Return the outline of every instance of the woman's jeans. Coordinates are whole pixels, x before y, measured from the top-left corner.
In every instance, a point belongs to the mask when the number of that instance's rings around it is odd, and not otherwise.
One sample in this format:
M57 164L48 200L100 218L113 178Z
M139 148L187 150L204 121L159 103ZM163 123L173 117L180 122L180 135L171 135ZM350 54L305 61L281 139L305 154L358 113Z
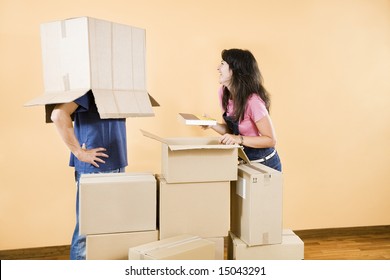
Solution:
M278 154L276 151L276 154L272 157L269 159L262 162L260 163L277 170L281 172L282 171L282 167L280 159Z
M80 181L81 173L75 171L76 189L76 224L73 235L71 244L70 253L70 259L73 260L85 260L86 258L86 238L84 235L80 235L79 230L79 185ZM124 167L118 169L102 172L98 172L101 173L121 173L125 171Z

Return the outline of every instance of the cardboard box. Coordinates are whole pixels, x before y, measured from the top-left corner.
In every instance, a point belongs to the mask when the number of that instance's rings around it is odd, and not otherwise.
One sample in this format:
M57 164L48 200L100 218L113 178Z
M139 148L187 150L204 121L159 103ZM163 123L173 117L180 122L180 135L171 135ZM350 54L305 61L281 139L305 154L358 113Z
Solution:
M110 174L96 174L88 176L82 175L80 179L79 210L80 234L86 235L91 234L117 233L124 232L156 230L156 206L157 200L155 176L151 174L147 175L141 175L112 173Z
M41 24L41 38L44 84L44 95L27 102L25 106L46 105L46 121L50 123L50 116L55 104L71 102L91 90L94 95L96 104L101 118L118 118L148 116L154 116L152 106L158 106L157 102L146 92L146 71L145 30L140 28L87 17L80 17Z
M128 259L128 250L129 248L152 242L158 240L158 230L152 231L135 232L117 233L108 234L86 235L86 260L124 260Z
M193 234L203 238L214 237L227 236L230 228L230 181L220 182L186 183L174 184L167 183L165 179L157 175L159 190L159 226L160 240L182 234Z
M214 242L215 246L215 259L218 260L224 260L225 258L225 237L216 237L212 238L204 238L207 240Z
M282 189L283 182L282 173L259 163L253 163L251 164L242 164L238 166L238 177L237 182L232 182L231 205L231 231L243 241L250 246L282 243L282 206L283 202Z
M214 242L192 235L181 235L165 239L135 247L129 248L129 260L212 260L215 256L215 246Z
M162 172L165 179L168 183L203 182L220 181L229 181L237 179L237 174L238 154L237 149L239 149L239 145L224 145L219 143L218 138L209 138L205 137L191 138L162 138L148 132L141 130L144 136L154 139L162 143Z
M300 260L304 259L304 244L302 240L291 230L287 229L288 230L283 230L282 240L281 244L264 245L254 246L249 246L235 235L230 232L228 247L228 259L233 260Z

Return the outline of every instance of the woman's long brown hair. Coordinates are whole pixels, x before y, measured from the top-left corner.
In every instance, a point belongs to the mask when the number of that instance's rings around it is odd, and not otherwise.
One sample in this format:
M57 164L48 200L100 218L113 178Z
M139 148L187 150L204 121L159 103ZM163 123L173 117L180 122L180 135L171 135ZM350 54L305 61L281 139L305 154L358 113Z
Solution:
M221 55L223 60L227 63L232 71L232 76L230 90L226 87L224 87L223 92L222 104L225 111L227 110L229 99L233 100L234 107L233 118L236 121L243 120L248 98L253 94L258 94L265 103L265 105L268 111L270 110L270 98L268 93L264 87L262 77L256 60L251 52L247 50L235 49L230 49L228 50L223 50Z

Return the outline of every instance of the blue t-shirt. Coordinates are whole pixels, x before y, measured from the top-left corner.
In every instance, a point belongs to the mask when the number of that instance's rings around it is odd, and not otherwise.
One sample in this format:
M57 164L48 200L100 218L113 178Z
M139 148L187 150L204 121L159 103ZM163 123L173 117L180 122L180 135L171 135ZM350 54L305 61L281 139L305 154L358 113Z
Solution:
M101 158L106 162L104 163L97 162L100 168L95 167L91 164L79 161L71 152L70 161L70 166L74 166L76 171L82 173L92 173L108 171L124 167L128 165L127 158L126 123L126 119L101 119L98 112L92 92L90 91L74 101L79 106L74 113L74 128L75 134L81 146L84 143L87 149L102 147L106 149L105 153L110 157L106 158Z

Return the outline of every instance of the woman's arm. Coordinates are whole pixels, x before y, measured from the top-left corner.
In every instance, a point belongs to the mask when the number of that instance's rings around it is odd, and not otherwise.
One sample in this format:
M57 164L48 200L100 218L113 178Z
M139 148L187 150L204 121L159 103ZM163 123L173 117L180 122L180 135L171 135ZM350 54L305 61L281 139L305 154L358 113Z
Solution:
M218 133L222 135L228 132L228 128L226 124L224 123L217 123L216 125L210 126L208 127L210 128L217 132Z
M227 133L221 136L220 142L226 144L238 144L254 148L268 148L276 146L276 137L274 129L272 123L271 118L267 115L255 123L258 129L261 136L249 136L233 135Z

